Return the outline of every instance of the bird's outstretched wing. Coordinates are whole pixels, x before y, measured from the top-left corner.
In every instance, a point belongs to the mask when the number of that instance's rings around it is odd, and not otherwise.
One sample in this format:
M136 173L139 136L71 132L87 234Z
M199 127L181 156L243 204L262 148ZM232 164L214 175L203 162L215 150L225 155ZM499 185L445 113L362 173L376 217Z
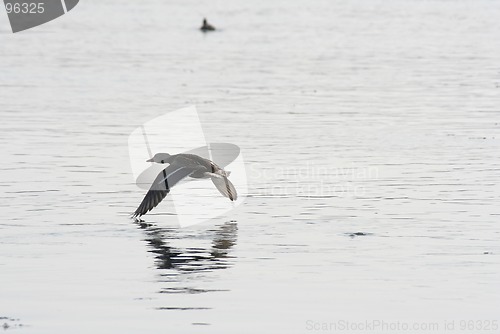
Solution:
M181 180L197 170L197 168L182 166L175 164L171 164L159 173L152 185L139 206L133 214L133 218L142 216L155 207L163 200L170 191L171 188Z
M226 197L233 201L237 200L237 192L234 186L230 180L225 175L221 175L216 173L205 173L206 175L210 177L212 181L221 194Z
M235 160L238 156L240 152L240 148L236 145L227 143L210 143L209 146L200 147L183 153L198 155L203 158L211 160L219 166L219 167L224 168Z

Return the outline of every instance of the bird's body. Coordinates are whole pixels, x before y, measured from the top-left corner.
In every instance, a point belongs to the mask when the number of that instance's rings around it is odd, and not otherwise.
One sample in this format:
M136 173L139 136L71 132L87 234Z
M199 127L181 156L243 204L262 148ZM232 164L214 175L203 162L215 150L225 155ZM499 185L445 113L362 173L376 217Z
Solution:
M214 31L216 30L215 27L207 22L206 18L204 18L202 26L200 29L201 31L206 32L210 31Z
M170 155L166 153L158 153L152 158L146 161L164 164L169 164L169 166L162 170L158 175L141 203L134 213L132 217L140 217L158 205L166 196L170 191L173 186L186 177L199 178L210 178L221 194L234 202L237 198L237 193L233 184L227 179L231 172L227 172L212 161L193 154L184 154Z

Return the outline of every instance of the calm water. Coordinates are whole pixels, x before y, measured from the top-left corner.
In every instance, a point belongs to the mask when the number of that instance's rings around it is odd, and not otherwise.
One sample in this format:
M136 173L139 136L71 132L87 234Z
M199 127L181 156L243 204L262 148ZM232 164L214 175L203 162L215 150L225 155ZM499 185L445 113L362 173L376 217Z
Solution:
M461 320L494 321L500 313L500 42L500 2L487 0L329 1L151 1L85 0L61 19L23 33L12 35L3 10L0 16L0 209L0 319L17 333L294 333L346 332L319 327L343 320L358 323L375 320L421 326L435 322L440 326L432 333L445 332L444 321L456 320L455 329L459 332ZM250 189L244 204L220 218L185 229L167 222L168 208L161 205L139 225L128 218L145 193L133 184L127 145L128 135L138 126L163 113L196 104L208 140L238 144L244 153ZM197 30L204 15L220 30L206 36Z

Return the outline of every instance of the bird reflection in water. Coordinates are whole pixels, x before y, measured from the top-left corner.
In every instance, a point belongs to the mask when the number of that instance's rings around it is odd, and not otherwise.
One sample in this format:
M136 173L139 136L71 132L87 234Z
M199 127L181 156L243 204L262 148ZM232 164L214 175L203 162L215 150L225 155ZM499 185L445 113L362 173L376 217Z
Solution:
M207 230L202 233L198 231L191 231L175 228L159 228L153 225L147 223L139 222L138 225L146 234L146 241L150 247L150 252L155 254L157 268L161 270L168 269L173 269L181 273L207 271L205 270L226 269L232 265L230 252L232 247L236 244L237 236L237 223L233 221L214 226L214 228ZM180 241L180 244L189 242L190 247L174 246L171 243ZM210 245L206 245L206 239L210 239Z

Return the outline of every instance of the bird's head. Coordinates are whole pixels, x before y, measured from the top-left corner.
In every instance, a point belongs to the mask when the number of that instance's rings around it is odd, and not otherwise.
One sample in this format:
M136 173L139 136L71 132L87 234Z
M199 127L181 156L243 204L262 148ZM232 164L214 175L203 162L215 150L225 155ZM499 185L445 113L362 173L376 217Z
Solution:
M164 163L168 163L171 156L170 154L166 153L156 153L151 159L145 160L148 162L154 162L164 164Z

